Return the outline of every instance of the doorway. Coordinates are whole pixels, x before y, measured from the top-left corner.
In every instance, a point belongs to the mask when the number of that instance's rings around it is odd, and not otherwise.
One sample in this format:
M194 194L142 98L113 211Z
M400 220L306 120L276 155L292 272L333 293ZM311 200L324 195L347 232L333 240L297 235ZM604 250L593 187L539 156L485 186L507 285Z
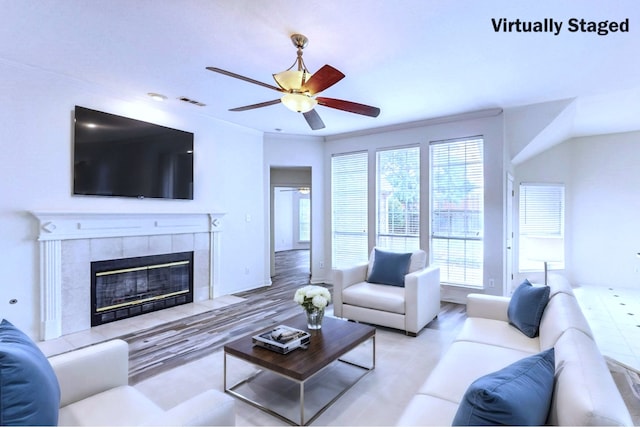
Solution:
M312 239L311 226L311 205L312 201L311 192L311 167L271 167L270 172L270 219L270 256L271 260L270 277L276 276L278 270L291 268L287 265L277 266L286 259L297 259L305 265L297 267L310 276L311 272L311 243ZM297 251L297 257L276 256L277 253L283 254L289 251Z

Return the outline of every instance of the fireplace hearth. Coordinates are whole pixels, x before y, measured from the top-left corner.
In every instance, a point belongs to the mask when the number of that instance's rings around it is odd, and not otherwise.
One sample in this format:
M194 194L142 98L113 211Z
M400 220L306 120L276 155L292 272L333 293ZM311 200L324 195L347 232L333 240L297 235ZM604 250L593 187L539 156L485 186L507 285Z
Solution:
M91 262L91 327L187 303L193 302L193 252L175 253Z

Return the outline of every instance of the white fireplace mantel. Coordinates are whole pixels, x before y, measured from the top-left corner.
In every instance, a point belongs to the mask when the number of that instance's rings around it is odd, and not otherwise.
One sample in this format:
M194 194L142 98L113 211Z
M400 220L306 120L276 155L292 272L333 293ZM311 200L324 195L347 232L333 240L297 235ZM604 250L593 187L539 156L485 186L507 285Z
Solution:
M34 211L30 213L37 218L39 222L37 239L40 243L41 340L46 340L60 337L62 333L62 241L72 239L87 239L196 233L209 233L210 247L209 297L213 299L215 286L219 283L220 261L220 234L223 225L222 220L224 213L102 213Z
M223 213L208 213L202 214L180 213L99 213L63 212L51 212L35 211L31 213L39 220L39 231L38 240L42 241L133 236L206 232L216 232L221 231Z

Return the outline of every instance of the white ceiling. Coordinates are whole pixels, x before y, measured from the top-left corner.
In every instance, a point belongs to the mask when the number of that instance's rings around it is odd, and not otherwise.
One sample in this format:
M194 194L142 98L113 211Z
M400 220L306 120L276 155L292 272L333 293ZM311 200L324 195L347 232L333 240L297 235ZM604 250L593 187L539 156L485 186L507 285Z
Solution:
M491 108L508 108L563 99L577 99L571 134L575 135L640 130L640 7L637 0L483 0L133 0L0 0L0 60L34 67L107 88L119 97L145 99L148 92L157 92L169 97L162 108L180 111L188 110L266 132L327 136ZM228 112L231 108L279 98L280 93L206 70L206 66L215 66L273 85L272 74L286 69L294 62L296 52L289 38L296 31L310 38L303 57L311 73L327 63L342 71L347 77L321 94L380 107L382 112L376 119L316 106L327 128L312 132L303 117L280 104L244 112ZM491 18L532 21L550 18L564 23L560 34L494 32ZM571 18L599 21L629 21L630 32L599 36L593 33L571 33L566 28ZM176 100L181 95L207 104L203 108Z

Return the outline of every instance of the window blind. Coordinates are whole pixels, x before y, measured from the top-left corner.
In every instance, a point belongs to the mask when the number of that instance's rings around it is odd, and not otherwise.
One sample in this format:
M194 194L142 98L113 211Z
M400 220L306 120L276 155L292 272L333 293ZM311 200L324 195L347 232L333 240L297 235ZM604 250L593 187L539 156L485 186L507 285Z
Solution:
M431 246L432 262L441 267L441 281L448 284L481 287L483 283L483 233L484 199L483 138L433 142L430 145L431 223Z
M334 155L331 161L331 196L332 216L331 220L332 236L332 268L338 268L347 267L368 260L368 210L367 206L368 194L368 152L363 152Z
M309 195L301 195L298 202L299 202L299 242L310 242L310 202Z
M519 191L519 271L541 270L547 261L552 269L564 269L564 185L560 184L530 183L521 183Z
M376 193L377 201L376 224L376 245L393 251L404 252L409 252L419 249L420 217L420 147L409 147L407 148L393 149L377 152L377 178Z

